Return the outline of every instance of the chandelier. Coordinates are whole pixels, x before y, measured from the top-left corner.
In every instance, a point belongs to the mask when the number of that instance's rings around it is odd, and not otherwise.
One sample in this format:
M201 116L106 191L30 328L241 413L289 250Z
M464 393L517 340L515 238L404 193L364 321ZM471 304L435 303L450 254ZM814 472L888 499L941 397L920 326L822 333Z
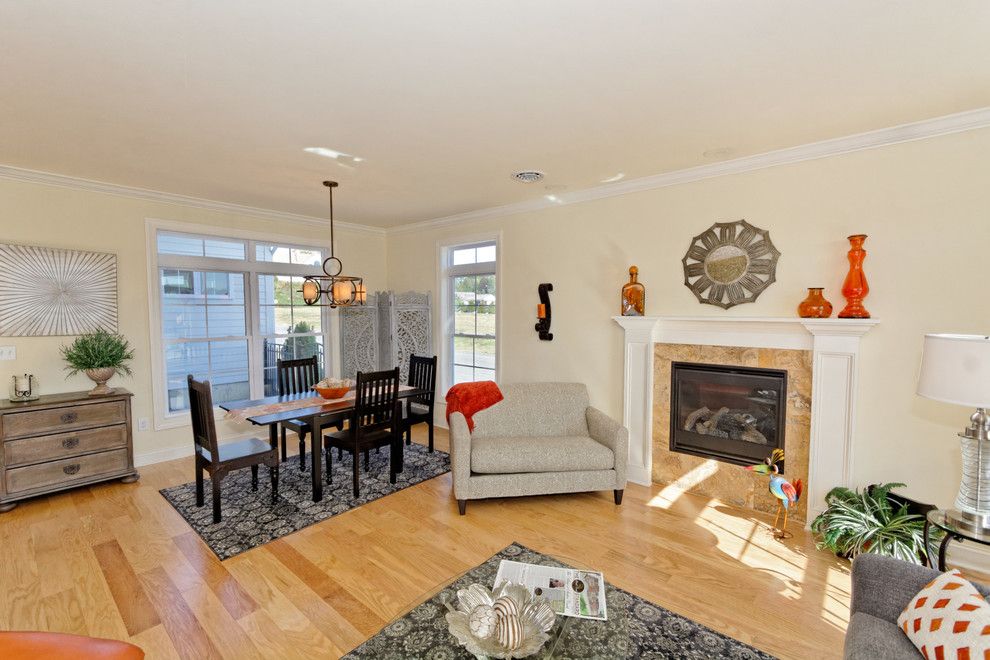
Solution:
M366 290L363 283L363 278L340 274L343 269L341 260L334 256L333 212L333 189L339 185L334 181L324 181L323 185L330 189L330 256L323 261L322 268L325 274L306 276L303 281L301 291L304 302L308 305L328 306L333 308L366 303Z

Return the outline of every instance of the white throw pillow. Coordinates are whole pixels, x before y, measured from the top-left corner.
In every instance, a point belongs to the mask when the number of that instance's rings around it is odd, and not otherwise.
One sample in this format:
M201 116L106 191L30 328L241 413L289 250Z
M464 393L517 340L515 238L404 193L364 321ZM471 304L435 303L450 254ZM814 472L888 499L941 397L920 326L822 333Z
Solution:
M990 660L990 605L971 583L963 577L957 569L936 577L916 595L899 616L898 625L927 660Z

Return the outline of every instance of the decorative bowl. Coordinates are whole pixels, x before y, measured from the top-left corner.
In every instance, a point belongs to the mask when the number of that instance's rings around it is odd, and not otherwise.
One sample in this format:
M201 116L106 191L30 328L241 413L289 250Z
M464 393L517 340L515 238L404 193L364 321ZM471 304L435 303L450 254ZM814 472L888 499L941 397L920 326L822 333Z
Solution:
M347 379L341 380L337 379L329 381L325 379L312 387L322 398L330 400L342 398L354 385L353 381Z
M545 597L533 595L526 587L510 583L504 583L492 591L480 584L473 584L466 588L458 590L456 607L447 602L449 612L445 615L450 632L467 651L477 657L497 658L502 659L528 657L538 652L550 638L548 633L553 629L556 621L556 614Z

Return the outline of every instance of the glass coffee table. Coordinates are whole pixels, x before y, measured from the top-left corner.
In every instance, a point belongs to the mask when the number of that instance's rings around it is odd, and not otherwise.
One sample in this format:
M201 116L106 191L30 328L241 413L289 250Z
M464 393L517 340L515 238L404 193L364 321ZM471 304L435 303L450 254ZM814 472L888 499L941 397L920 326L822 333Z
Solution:
M421 657L439 660L470 659L476 657L463 648L449 631L445 615L457 600L457 591L475 582L491 588L501 559L507 559L552 566L562 566L579 570L597 571L595 567L586 565L581 560L559 555L551 556L534 554L538 560L531 556L518 557L497 555L481 565L441 581L420 595L410 607L396 617L377 634L343 657L354 660L369 658L400 658ZM608 585L606 576L605 596L607 621L557 615L553 629L548 633L550 637L540 652L528 657L537 659L567 658L575 660L608 657L624 657L629 646L629 619L627 605L628 595Z

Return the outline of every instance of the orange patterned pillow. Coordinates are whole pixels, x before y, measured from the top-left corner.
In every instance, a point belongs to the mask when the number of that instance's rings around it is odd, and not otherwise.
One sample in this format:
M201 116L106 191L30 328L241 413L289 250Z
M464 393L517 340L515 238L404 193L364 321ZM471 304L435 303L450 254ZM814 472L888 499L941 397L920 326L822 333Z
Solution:
M927 660L990 660L990 605L971 583L964 578L958 570L952 570L937 577L924 587L911 601L898 618L898 624Z

